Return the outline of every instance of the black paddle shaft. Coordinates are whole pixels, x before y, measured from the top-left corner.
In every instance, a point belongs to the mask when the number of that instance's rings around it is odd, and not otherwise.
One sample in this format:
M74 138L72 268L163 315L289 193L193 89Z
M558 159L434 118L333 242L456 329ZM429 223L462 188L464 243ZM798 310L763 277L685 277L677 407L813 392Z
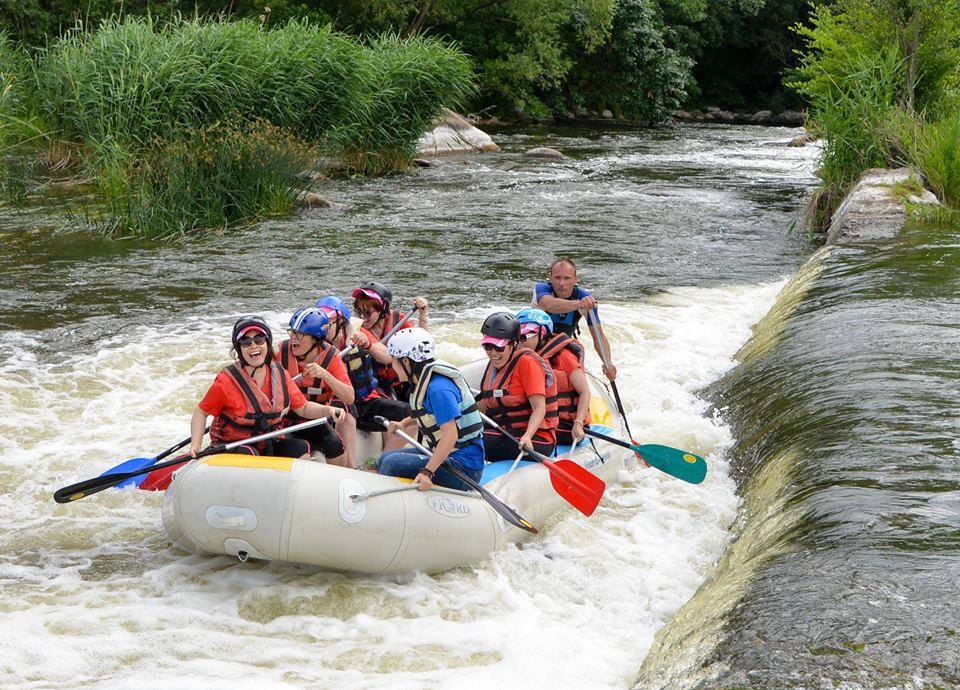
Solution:
M480 494L483 499L506 521L517 527L536 535L538 530L515 511L501 501L476 481L451 464L444 463L444 468ZM399 435L420 450L427 453L429 458L429 452L427 448L402 431L397 431ZM384 428L388 428L388 420L381 416L375 416L374 420L381 424Z

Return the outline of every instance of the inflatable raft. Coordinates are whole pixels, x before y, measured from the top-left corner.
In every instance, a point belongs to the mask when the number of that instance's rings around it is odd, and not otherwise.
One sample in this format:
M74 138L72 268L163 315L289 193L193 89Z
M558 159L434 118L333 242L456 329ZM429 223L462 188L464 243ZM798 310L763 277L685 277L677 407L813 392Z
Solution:
M484 560L493 552L533 536L503 520L479 494L436 487L430 491L407 490L411 481L330 465L312 460L221 454L195 461L178 470L164 497L162 513L165 530L176 545L190 552L311 564L331 569L368 573L436 572ZM481 482L487 489L537 527L550 517L569 505L553 489L547 469L539 463L523 462L508 476L512 459L487 464ZM585 442L575 449L561 448L558 454L577 462L606 481L615 481L624 464L634 462L630 452L604 442ZM594 380L590 410L592 427L619 436L620 428L611 411L615 409L602 387ZM379 434L367 434L363 440L361 458L377 454ZM464 375L474 384L479 380L485 361L463 367Z

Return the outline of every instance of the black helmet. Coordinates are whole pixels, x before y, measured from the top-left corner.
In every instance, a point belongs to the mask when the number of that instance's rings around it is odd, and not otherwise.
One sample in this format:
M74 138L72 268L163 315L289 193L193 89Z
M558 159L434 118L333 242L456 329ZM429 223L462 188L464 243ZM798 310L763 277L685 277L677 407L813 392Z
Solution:
M384 303L384 310L389 310L392 300L392 292L386 286L381 283L373 281L365 282L353 291L352 296L356 299L366 296L370 297L374 294L378 296Z
M508 312L496 312L486 318L481 327L481 331L482 335L512 341L517 341L520 337L520 323L514 315Z
M233 326L232 337L232 342L238 357L243 361L241 350L238 340L241 335L246 331L252 329L262 331L267 339L267 345L268 351L267 353L266 364L273 360L273 347L272 332L269 326L263 318L258 316L244 316L237 320Z

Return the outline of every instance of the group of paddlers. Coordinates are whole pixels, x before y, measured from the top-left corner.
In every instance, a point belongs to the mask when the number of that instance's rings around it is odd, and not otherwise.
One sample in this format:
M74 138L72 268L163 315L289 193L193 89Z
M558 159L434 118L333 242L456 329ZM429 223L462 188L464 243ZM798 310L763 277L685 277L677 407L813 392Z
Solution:
M363 320L358 332L351 333L351 309L340 299L328 295L295 312L289 321L288 338L275 346L272 331L262 317L241 317L233 327L232 340L236 361L222 370L198 405L191 421L191 454L199 453L208 415L213 417L209 435L214 445L236 442L310 419L325 418L329 421L274 439L233 449L253 454L305 457L318 450L330 464L357 467L357 429L385 433L383 452L375 466L378 473L414 479L424 491L435 483L457 489L468 488L450 467L478 482L485 462L515 457L520 446L550 456L557 445L577 445L584 437L584 426L589 423L590 390L584 368L584 349L578 339L580 321L585 317L608 379L615 380L617 370L610 360L609 345L599 326L596 300L577 283L576 266L567 258L552 263L549 280L535 284L532 308L490 314L482 324L480 344L489 359L478 391L472 391L459 369L436 358L435 340L428 329L428 301L420 296L413 303L418 325L410 326L411 317L392 306L392 292L378 282L366 282L352 292L354 312ZM407 447L398 432L418 432L431 453Z

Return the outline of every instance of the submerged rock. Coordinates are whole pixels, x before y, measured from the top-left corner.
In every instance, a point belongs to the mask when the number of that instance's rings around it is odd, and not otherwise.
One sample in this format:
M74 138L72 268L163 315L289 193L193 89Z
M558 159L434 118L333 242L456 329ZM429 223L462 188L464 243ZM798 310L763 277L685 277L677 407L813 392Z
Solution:
M307 208L309 209L314 207L327 208L332 206L331 202L323 196L315 192L304 191L300 191L297 195L295 202L297 206Z
M787 145L789 147L802 147L817 140L810 132L804 132L804 133L792 139Z
M441 117L432 130L421 136L417 143L417 154L423 156L432 156L456 153L498 152L500 148L493 141L490 136L475 127L464 117L450 110L445 108Z
M531 149L525 152L524 155L531 157L554 159L563 160L569 158L558 150L546 147L539 147L537 148Z

